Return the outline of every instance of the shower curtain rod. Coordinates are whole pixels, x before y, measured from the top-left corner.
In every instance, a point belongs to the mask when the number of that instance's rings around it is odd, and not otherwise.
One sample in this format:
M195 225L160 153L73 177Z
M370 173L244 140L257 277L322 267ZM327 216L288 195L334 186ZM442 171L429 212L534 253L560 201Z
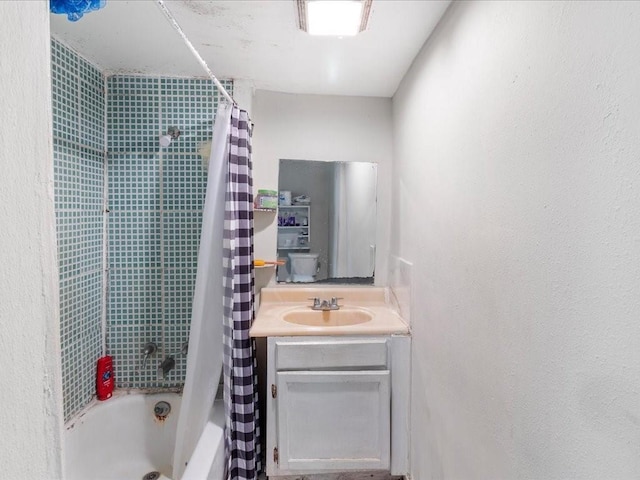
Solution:
M223 96L232 104L237 105L237 103L233 98L226 90L221 83L213 73L199 53L195 48L173 16L166 6L163 0L156 0L157 4L169 22L179 34L187 46L205 70Z

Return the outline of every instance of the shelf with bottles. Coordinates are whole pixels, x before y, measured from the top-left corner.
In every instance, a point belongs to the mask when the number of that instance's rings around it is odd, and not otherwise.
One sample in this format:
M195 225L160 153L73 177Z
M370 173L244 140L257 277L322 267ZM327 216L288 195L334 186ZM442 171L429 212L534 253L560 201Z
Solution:
M299 249L308 249L310 248L308 235L302 235L294 233L292 234L288 233L284 233L278 235L278 250L285 250L294 248Z
M284 206L280 205L278 211L278 227L309 227L310 223L310 205L298 205Z
M279 205L278 210L278 249L291 250L310 250L310 223L310 204L305 205Z
M310 239L309 231L308 227L297 227L279 227L278 232L278 249L285 249L296 248L309 249Z
M302 235L308 235L308 231L309 227L308 225L306 226L298 225L296 226L280 226L277 228L287 231L298 231Z

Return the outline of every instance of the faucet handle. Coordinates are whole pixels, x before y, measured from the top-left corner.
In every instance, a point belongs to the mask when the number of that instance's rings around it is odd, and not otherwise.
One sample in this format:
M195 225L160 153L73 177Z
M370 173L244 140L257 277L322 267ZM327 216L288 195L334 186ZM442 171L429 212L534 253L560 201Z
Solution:
M331 300L331 306L338 306L338 300L342 300L345 298L343 297L332 297Z
M169 372L176 367L176 362L173 355L168 355L162 362L158 367L158 374L159 380L164 380Z
M146 355L151 355L155 353L158 349L157 344L153 342L148 342L144 345L143 350L143 354Z
M318 308L316 307L320 307L321 303L321 301L319 297L310 297L312 298L308 298L308 300L312 300L313 302L313 307Z
M145 369L147 361L147 358L151 355L155 354L157 352L158 348L157 344L154 342L148 341L144 346L142 352L143 356L142 369L143 371Z

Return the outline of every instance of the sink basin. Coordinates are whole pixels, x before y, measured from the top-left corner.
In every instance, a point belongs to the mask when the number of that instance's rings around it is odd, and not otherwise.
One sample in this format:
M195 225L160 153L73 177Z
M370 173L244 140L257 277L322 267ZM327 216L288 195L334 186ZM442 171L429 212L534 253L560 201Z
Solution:
M373 318L371 313L363 309L357 309L353 308L325 311L319 311L308 309L297 309L283 315L283 320L290 323L316 327L333 327L348 326L365 323L369 321Z
M309 287L293 286L263 287L260 297L260 306L250 332L251 337L324 336L397 335L409 335L409 329L395 309L388 301L388 291L383 287L363 286L351 287L341 285L333 287ZM317 297L323 299L342 298L340 310L320 311L313 310L308 299Z

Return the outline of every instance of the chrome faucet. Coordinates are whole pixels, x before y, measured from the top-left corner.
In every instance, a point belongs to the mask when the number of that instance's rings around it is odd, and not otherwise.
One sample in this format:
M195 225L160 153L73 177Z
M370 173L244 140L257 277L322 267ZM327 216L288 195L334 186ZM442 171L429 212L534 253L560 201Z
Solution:
M339 297L332 297L330 301L328 300L322 300L318 297L314 297L309 299L314 301L311 307L312 310L326 311L339 310L340 306L337 301L343 298Z
M148 342L144 345L142 353L144 354L142 365L142 371L145 368L147 360L150 355L152 355L157 352L158 348L156 343L152 342Z

